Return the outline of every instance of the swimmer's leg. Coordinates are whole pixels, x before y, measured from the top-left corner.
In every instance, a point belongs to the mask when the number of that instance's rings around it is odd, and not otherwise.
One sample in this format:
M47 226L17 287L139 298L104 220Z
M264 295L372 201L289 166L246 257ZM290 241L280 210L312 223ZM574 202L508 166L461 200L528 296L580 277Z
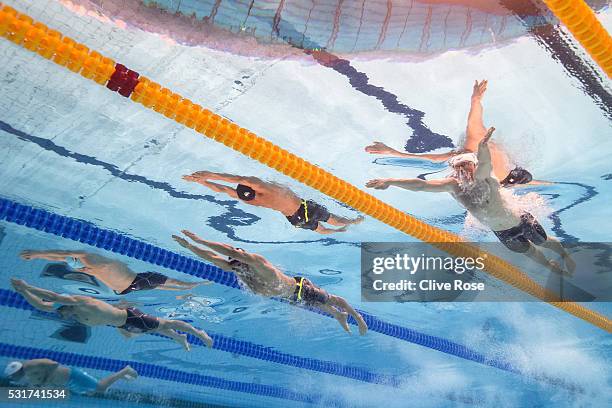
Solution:
M185 290L189 290L194 288L200 285L207 284L211 283L207 281L197 282L187 282L174 279L168 277L165 283L157 287L157 289L166 290L178 290L176 291Z
M326 222L332 225L341 227L346 226L353 224L357 224L363 221L364 217L363 216L359 216L356 218L352 219L332 214L331 213L329 218Z
M355 319L358 324L360 334L365 335L368 329L368 327L362 316L343 298L339 296L333 295L329 295L328 303L338 308L347 312Z
M99 380L98 385L96 391L98 393L103 393L112 385L119 380L128 378L132 379L137 377L138 373L133 368L128 365L119 371L106 377Z
M546 241L538 245L551 250L557 253L563 258L565 265L568 269L571 274L575 271L576 265L575 261L571 257L569 253L556 238L548 236Z
M570 273L562 269L559 264L555 261L549 259L537 248L531 242L529 248L525 253L526 256L538 263L544 266L553 272L560 275L570 275Z
M213 340L206 332L197 329L185 322L178 320L169 320L160 318L159 320L160 324L157 331L170 337L181 344L189 350L188 343L186 346L186 339L175 331L179 331L194 335L210 348L213 344Z
M333 307L326 304L318 303L314 306L330 314L338 321L341 326L346 332L350 334L351 332L350 328L348 324L348 313L340 311Z

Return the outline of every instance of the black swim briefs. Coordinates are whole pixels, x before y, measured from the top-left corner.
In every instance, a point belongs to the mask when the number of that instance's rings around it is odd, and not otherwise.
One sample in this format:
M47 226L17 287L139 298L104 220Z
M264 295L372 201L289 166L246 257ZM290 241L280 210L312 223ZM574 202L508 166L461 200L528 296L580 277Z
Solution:
M302 302L308 305L313 305L317 303L321 303L324 304L328 302L329 298L329 294L324 290L316 286L310 281L307 279L302 277L296 276L294 278L296 282L296 288L291 301L298 302Z
M540 245L547 240L547 235L544 229L531 213L523 213L520 218L520 224L512 228L501 231L494 231L495 234L502 243L509 249L515 252L523 253L528 251L530 246L530 242L536 245Z
M315 231L318 227L320 222L327 222L330 217L330 213L324 206L320 205L313 201L309 200L302 200L300 207L296 211L293 215L287 217L289 222L296 227Z
M145 290L149 290L154 289L166 283L167 279L167 276L154 272L146 272L137 274L133 282L124 290L117 294L123 295L135 291Z
M154 316L146 314L135 308L126 308L127 317L125 325L118 327L132 333L145 333L154 330L158 328L160 323L158 318Z

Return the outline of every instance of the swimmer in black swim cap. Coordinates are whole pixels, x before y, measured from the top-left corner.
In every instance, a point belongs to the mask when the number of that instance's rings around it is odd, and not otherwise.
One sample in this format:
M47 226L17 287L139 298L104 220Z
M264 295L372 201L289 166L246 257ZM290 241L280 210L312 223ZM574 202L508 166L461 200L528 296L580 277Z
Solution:
M500 183L502 186L507 187L513 185L526 184L532 182L533 178L530 172L522 168L517 166L515 169L511 170L507 177L503 179Z
M250 201L256 198L256 193L254 189L246 185L241 184L237 184L236 191L239 198L244 201Z
M323 234L327 234L346 231L349 225L360 223L364 218L360 216L352 219L330 213L324 206L313 201L302 199L289 188L274 182L267 182L255 177L241 176L223 173L218 173L207 171L200 171L183 177L184 180L198 183L216 192L224 193L251 205L275 210L283 214L292 225L298 228L311 230ZM216 180L236 184L236 188L210 180ZM322 224L324 223L338 227L334 229Z

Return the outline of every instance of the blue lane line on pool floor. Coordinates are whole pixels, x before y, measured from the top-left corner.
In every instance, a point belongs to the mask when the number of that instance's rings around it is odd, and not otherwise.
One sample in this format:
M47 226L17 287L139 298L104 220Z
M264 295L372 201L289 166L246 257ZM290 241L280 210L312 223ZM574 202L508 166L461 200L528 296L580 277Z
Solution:
M326 246L341 244L354 246L360 244L353 242L341 241L328 237L312 240L278 241L259 241L242 238L237 235L234 227L246 227L254 225L260 218L237 207L238 201L234 200L219 200L210 195L192 194L177 190L169 183L152 180L144 176L127 173L113 164L102 161L95 157L72 151L47 139L27 133L15 128L8 123L0 120L0 130L17 137L20 140L34 144L44 150L72 160L76 162L101 168L109 172L113 176L124 181L140 183L158 191L163 192L174 198L205 201L222 207L227 211L220 215L208 217L207 225L224 234L230 239L240 242L261 244L314 243L320 243Z
M232 338L219 334L208 332L214 341L213 349L254 358L261 360L295 367L318 372L340 376L364 382L397 387L403 382L399 376L377 374L363 368L345 365L330 361L325 361L312 358L307 358L277 351L270 347ZM38 311L32 306L19 294L10 290L0 288L0 305L28 311L35 311L45 317L56 318L58 314ZM207 347L201 340L191 335L187 335L190 343L202 347Z
M0 198L0 219L90 245L185 273L235 288L240 288L237 279L233 273L227 272L217 267L155 246L119 233L98 227L91 223L52 213L41 209L37 209L2 198ZM420 345L465 359L516 373L519 373L510 363L498 360L489 359L483 354L455 342L435 336L429 335L401 326L386 322L366 312L360 311L370 330L416 344ZM349 323L356 325L355 321L351 318Z
M240 288L236 276L217 267L152 245L116 232L97 227L93 224L14 202L0 197L0 219L83 243L147 262L212 281L235 288ZM422 333L412 329L386 322L366 312L359 311L368 325L369 330L458 357L524 376L523 377L540 380L575 391L576 387L561 380L539 375L530 375L523 373L509 362L497 359L491 359L480 353L465 346L443 338ZM317 309L303 308L330 318L330 316ZM356 325L355 319L350 318L349 323ZM278 301L289 302L285 299L271 298Z

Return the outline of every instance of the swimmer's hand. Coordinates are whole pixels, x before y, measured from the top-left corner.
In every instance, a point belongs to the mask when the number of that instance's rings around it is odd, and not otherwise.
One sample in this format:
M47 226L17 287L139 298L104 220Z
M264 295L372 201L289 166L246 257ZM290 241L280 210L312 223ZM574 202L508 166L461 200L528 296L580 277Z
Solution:
M488 82L487 80L483 80L479 83L477 79L473 87L472 100L479 100L483 97L485 92L487 88Z
M28 285L24 280L15 278L11 278L11 284L14 289L19 293L27 289Z
M398 153L395 149L392 148L381 142L376 141L372 143L372 144L365 147L365 151L371 154L388 155L392 155Z
M29 260L36 259L36 251L29 250L25 250L20 253L20 255L21 259L25 260Z
M188 230L184 229L180 231L184 234L184 235L197 242L199 241L203 241L203 239L201 238L196 234Z
M381 190L387 189L390 185L390 181L386 179L372 179L366 183L366 187Z
M492 128L489 128L486 134L480 143L483 145L487 145L493 134L493 133L496 129L494 127L490 127Z
M188 175L184 175L181 179L188 181L192 181L196 182L202 180L207 180L212 173L213 172L207 171L198 171Z
M190 246L189 242L183 238L176 235L172 235L172 239L177 242L180 246L187 248Z

